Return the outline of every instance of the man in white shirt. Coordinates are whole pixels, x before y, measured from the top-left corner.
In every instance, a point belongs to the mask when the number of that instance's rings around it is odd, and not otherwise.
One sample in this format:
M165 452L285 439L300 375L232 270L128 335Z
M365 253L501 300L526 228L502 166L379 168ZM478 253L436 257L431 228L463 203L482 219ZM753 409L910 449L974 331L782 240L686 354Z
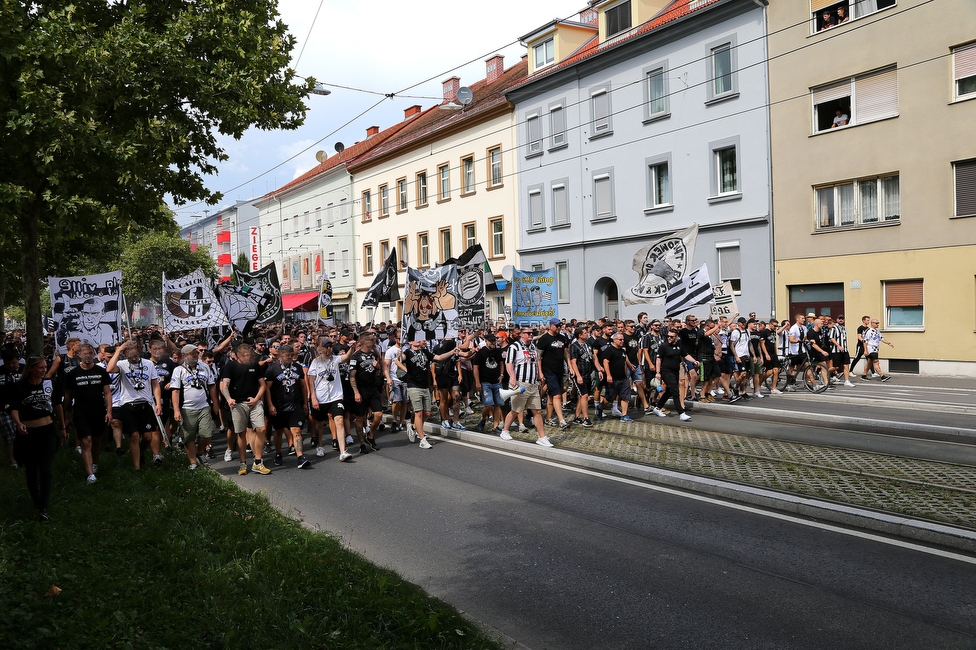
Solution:
M136 470L141 469L141 443L148 443L152 451L154 464L158 467L164 462L161 452L162 440L159 424L159 417L162 411L161 391L155 364L150 360L142 359L138 343L128 342L119 345L106 367L108 374L119 372L120 386L120 397L119 418L122 424L123 434L128 434L133 465Z
M208 365L199 361L199 355L195 345L189 344L182 348L182 364L173 369L170 385L172 391L173 419L179 426L184 445L189 461L189 469L194 470L198 465L197 448L197 437L201 440L201 449L205 449L217 429L214 417L218 418L216 383Z

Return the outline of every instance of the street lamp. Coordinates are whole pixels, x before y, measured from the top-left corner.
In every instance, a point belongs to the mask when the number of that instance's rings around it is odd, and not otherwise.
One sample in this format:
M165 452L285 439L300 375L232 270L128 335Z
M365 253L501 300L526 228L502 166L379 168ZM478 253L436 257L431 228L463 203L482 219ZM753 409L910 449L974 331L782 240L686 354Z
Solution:
M331 94L331 91L326 88L322 83L316 82L313 88L310 92L317 95L326 96Z

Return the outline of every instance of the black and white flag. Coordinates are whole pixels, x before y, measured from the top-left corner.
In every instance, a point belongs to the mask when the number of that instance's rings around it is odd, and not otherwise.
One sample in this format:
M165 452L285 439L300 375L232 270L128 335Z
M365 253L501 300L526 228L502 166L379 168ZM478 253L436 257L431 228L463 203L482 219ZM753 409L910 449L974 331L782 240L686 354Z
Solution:
M258 314L257 322L262 324L272 322L278 322L282 320L284 315L281 297L281 287L275 263L273 262L254 272L242 271L234 266L234 278L237 285L250 287L268 295L270 299Z
M229 321L210 284L200 268L184 277L168 280L163 273L163 310L164 330L171 332L229 325Z
M225 312L230 323L240 331L242 336L247 336L256 322L259 315L271 299L265 292L247 285L238 286L227 283L221 283L216 286L216 291L221 307Z
M404 303L401 341L406 342L418 340L425 341L432 341L451 336L457 336L459 321L457 306L457 268L454 263L430 269L407 269L407 294Z
M80 277L48 277L56 343L61 354L67 352L65 345L68 338L77 338L96 347L101 343L114 344L121 338L121 271Z
M376 308L379 302L391 303L398 302L401 298L398 286L398 269L397 252L394 248L384 263L382 268L367 292L362 303L362 308Z
M708 304L714 300L713 294L706 265L704 263L699 269L690 273L669 289L666 298L666 316L672 318L696 306Z
M685 229L662 238L639 249L634 256L631 267L638 275L638 283L624 292L624 301L626 305L645 304L663 304L670 289L689 273L694 255L698 231L697 223Z

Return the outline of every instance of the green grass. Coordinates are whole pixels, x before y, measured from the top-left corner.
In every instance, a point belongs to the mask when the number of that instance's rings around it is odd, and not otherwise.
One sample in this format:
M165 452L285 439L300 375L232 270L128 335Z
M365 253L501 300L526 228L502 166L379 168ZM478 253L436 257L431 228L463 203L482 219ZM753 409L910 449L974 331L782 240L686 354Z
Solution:
M133 472L127 456L120 460L113 454L102 454L98 483L86 486L78 454L63 448L57 458L49 523L36 522L22 470L0 469L0 637L3 648L175 648L198 647L307 648L502 648L452 608L390 572L343 548L335 537L310 531L273 508L263 496L251 494L204 468L189 472L185 458L167 458L167 467ZM58 597L45 597L52 584L63 590Z

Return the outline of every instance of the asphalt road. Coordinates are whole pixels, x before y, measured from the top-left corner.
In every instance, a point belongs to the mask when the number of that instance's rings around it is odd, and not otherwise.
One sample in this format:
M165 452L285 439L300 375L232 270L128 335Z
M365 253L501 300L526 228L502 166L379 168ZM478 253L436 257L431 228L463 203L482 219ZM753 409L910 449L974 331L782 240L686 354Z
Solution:
M952 553L938 554L770 514L612 477L601 476L435 437L435 448L426 452L389 433L378 438L382 450L340 465L333 451L310 471L297 471L294 456L270 476L235 476L237 464L214 461L213 467L250 490L265 490L272 501L316 527L337 534L347 546L413 582L530 649L661 648L907 648L976 648L976 562Z

